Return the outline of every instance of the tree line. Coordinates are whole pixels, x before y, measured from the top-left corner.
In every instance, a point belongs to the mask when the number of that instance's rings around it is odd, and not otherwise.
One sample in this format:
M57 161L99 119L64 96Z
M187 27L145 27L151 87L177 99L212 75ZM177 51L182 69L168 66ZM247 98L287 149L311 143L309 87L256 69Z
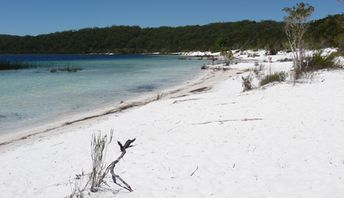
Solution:
M140 53L161 52L166 53L184 51L219 51L223 49L256 49L260 48L272 50L288 49L288 42L284 30L285 22L280 22L268 20L264 21L258 21L245 20L236 22L214 23L200 26L198 25L175 27L142 28L138 26L115 26L103 28L88 28L77 30L59 32L35 36L24 36L0 35L0 54L11 53L77 53L81 54L92 53ZM306 38L307 46L311 48L336 47L343 49L344 37L343 23L344 21L344 14L333 15L319 20L310 22Z

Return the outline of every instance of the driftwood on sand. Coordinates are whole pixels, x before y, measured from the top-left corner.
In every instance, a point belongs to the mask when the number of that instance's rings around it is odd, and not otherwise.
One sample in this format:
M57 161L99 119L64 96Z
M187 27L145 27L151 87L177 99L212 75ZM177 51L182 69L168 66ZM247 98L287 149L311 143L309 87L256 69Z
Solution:
M239 121L244 121L242 122L249 121L259 121L264 119L260 118L245 118L243 119L235 119L219 120L209 121L197 123L193 123L193 125L201 125L213 123L219 122L217 123L223 124L224 122Z

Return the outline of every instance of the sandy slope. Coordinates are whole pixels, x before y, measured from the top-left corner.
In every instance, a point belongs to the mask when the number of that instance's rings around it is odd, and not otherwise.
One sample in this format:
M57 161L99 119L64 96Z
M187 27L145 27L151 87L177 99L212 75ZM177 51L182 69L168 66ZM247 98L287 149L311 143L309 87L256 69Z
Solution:
M312 79L294 86L289 82L271 85L248 92L242 93L240 74L227 79L208 92L170 99L163 99L123 113L113 114L63 127L53 131L48 135L41 135L0 147L0 197L62 197L70 194L70 182L75 175L81 172L90 170L90 136L98 131L107 132L111 129L115 129L115 138L123 141L129 138L137 138L135 147L131 149L115 170L133 187L134 192L128 193L124 190L119 190L117 197L253 197L343 197L344 193L344 88L344 71L324 71L316 74ZM290 69L290 63L271 63L274 71ZM113 144L109 150L107 160L119 153L117 145ZM92 197L114 197L110 191L92 195ZM249 67L249 63L235 65L238 68ZM120 188L113 186L116 191Z

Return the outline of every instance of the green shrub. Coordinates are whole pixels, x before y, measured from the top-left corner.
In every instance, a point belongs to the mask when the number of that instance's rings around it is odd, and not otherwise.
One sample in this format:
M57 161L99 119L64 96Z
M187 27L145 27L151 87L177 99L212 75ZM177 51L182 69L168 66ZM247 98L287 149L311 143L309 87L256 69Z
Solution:
M334 53L324 56L321 55L321 51L317 53L313 54L313 56L307 59L306 64L302 67L301 71L303 72L307 72L319 70L324 69L332 69L340 67L335 63L336 54Z
M262 86L272 82L280 82L285 81L288 75L286 72L278 72L274 73L270 75L266 75L260 82L260 86Z

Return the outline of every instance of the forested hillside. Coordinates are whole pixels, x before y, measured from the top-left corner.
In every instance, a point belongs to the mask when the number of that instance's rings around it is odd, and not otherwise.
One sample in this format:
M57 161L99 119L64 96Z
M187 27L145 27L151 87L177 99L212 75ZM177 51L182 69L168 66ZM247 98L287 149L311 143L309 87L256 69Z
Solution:
M283 29L284 25L283 22L269 21L262 21L258 22L246 20L245 21L221 23L214 23L202 26L196 25L192 26L172 27L146 28L141 28L137 26L115 26L104 28L88 28L75 31L67 31L35 36L22 36L0 35L0 53L102 53L126 53L171 52L198 50L206 51L217 51L223 48L238 49L254 49L258 48L273 49L279 49L286 48L287 42ZM344 14L327 17L310 23L310 27L307 36L307 42L309 47L339 47L343 48L344 36Z

